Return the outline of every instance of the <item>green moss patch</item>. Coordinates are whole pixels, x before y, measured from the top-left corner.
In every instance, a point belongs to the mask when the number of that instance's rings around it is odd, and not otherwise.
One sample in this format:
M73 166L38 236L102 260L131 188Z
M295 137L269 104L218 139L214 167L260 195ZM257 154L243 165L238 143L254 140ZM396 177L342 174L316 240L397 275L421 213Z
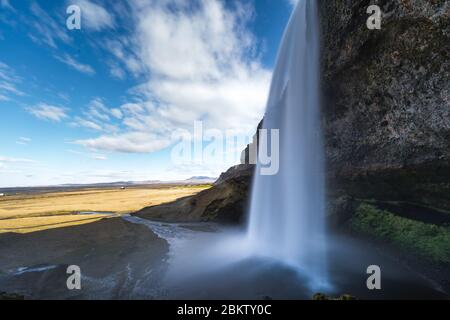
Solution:
M439 226L409 219L397 216L387 211L378 209L374 206L366 203L361 203L357 209L355 214L350 221L350 226L353 231L374 237L380 240L386 241L401 249L412 253L431 261L446 264L450 263L450 226Z

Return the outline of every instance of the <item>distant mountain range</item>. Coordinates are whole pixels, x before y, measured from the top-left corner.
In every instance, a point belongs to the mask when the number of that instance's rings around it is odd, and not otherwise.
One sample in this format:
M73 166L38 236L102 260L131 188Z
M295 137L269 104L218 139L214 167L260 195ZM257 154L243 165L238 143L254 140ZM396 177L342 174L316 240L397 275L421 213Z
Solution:
M215 178L204 176L195 176L185 180L184 181L184 182L197 184L198 183L203 183L207 184L209 183L213 183L219 178Z
M66 184L51 186L22 187L12 188L0 188L0 193L6 193L8 194L20 192L45 192L52 189L63 188L71 189L74 188L80 188L87 187L85 188L106 187L127 187L143 185L160 185L168 184L183 185L190 185L213 184L218 178L214 178L205 176L194 176L190 178L185 180L163 181L158 180L136 181L121 181L106 183L80 184Z
M116 187L125 186L147 185L168 184L211 184L215 182L218 178L214 178L205 176L194 176L185 180L181 180L165 181L157 180L135 181L120 181L108 183L81 184L70 184L58 185L61 187L76 187L91 186L89 187L97 186L101 187L102 186L106 187L111 186L118 186Z

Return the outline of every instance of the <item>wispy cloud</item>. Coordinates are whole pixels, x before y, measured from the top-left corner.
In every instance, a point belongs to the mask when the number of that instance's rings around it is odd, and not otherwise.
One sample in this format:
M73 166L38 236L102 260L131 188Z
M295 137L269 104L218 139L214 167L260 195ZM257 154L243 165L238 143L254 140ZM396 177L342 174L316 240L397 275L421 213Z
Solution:
M123 114L121 110L117 108L116 108L109 110L111 111L111 115L117 119L121 119L123 118Z
M126 72L116 64L114 63L110 63L110 74L113 78L117 79L122 80L126 78Z
M10 100L10 95L23 96L26 94L18 89L17 85L21 80L16 74L14 70L4 63L0 61L0 100L5 101Z
M43 103L41 103L37 105L26 109L27 111L36 117L43 120L47 120L57 122L59 122L64 119L69 117L68 116L66 112L66 109L62 107L50 105Z
M20 78L16 76L13 70L6 64L0 61L0 79L10 82L17 82L21 79Z
M34 19L30 20L31 30L28 36L35 42L39 44L45 44L53 48L57 49L57 42L70 43L71 39L67 33L63 23L59 23L55 20L44 10L35 2L32 2L31 7L31 11L34 16Z
M65 55L61 56L55 56L56 59L72 68L73 69L82 73L84 73L88 75L93 75L95 74L95 70L89 65L81 63L76 60L66 53Z
M31 138L25 137L20 137L16 142L17 144L22 145L28 145L32 140Z
M8 92L18 96L22 96L25 95L22 91L18 90L14 84L5 82L1 82L3 83L0 83L0 91Z
M82 20L82 28L86 27L87 28L94 31L100 31L107 28L115 28L115 20L113 15L100 5L88 0L77 0L74 2L70 1L71 4L76 4L81 8Z
M10 10L15 11L15 10L12 5L11 5L9 0L0 0L0 7L2 7Z
M104 155L100 154L91 154L74 150L70 149L66 151L68 152L77 155L89 158L90 159L98 161L105 161L109 159Z
M0 156L0 164L1 162L10 163L34 163L35 161L33 160L21 158L16 158L10 157Z
M113 123L112 119L122 119L122 113L120 109L107 107L102 99L97 97L91 100L88 105L86 110L82 112L82 116L77 116L71 123L72 127L73 126L83 127L91 130L100 131L110 132L114 133L118 131L117 126Z
M64 93L60 92L62 93L58 93L57 96L66 102L69 102L70 100L70 96L68 94Z
M108 121L110 120L110 116L109 115L110 111L108 107L106 107L102 99L97 97L90 101L89 105L88 106L88 111L84 113L90 118L104 121Z
M70 124L73 126L78 127L82 127L93 130L98 131L103 131L103 126L93 121L89 120L79 117L75 117L74 121Z
M158 136L151 133L134 131L129 133L110 135L104 135L97 138L75 141L75 143L94 150L98 150L113 151L127 153L142 153L155 152L163 149L171 145L171 139L163 136Z

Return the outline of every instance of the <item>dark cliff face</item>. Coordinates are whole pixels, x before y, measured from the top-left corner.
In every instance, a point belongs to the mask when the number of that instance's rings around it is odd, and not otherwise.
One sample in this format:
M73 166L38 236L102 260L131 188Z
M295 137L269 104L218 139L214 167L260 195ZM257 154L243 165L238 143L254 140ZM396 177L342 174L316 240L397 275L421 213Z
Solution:
M381 30L371 31L365 27L365 21L356 17L367 17L365 10L369 1L351 1L352 5L338 5L336 1L326 1L325 11L338 13L324 23L324 76L326 126L326 135L328 143L328 156L330 163L338 166L340 170L351 170L399 167L420 164L430 161L450 159L450 93L448 88L449 82L449 19L444 14L444 7L447 1L392 1L378 1L387 4L382 7L385 11ZM410 8L406 3L414 3Z
M450 41L449 0L335 0L320 2L323 48L322 84L323 127L326 146L329 221L333 225L369 240L381 244L385 250L394 250L396 256L450 292L448 277L450 265L450 91ZM365 24L369 15L365 12L370 4L377 4L383 12L381 30L369 30Z
M323 36L323 108L329 187L332 197L345 196L368 199L407 201L450 210L450 133L449 72L450 68L449 51L449 2L442 0L382 0L378 1L352 0L321 1L321 17ZM366 10L370 4L378 4L383 11L381 30L369 30L366 26L367 15Z

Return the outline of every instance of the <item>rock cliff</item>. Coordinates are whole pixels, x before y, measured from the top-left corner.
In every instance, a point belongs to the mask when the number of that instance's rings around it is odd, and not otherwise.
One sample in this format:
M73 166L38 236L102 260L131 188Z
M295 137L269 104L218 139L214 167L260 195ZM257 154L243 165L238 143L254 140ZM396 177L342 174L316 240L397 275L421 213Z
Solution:
M423 0L386 1L322 1L321 11L323 34L323 90L324 126L328 167L329 189L334 196L347 196L357 198L412 202L443 209L450 210L450 94L448 89L450 64L449 55L449 2L444 0L429 1ZM368 30L365 22L367 18L366 9L371 4L378 4L383 11L381 30Z

